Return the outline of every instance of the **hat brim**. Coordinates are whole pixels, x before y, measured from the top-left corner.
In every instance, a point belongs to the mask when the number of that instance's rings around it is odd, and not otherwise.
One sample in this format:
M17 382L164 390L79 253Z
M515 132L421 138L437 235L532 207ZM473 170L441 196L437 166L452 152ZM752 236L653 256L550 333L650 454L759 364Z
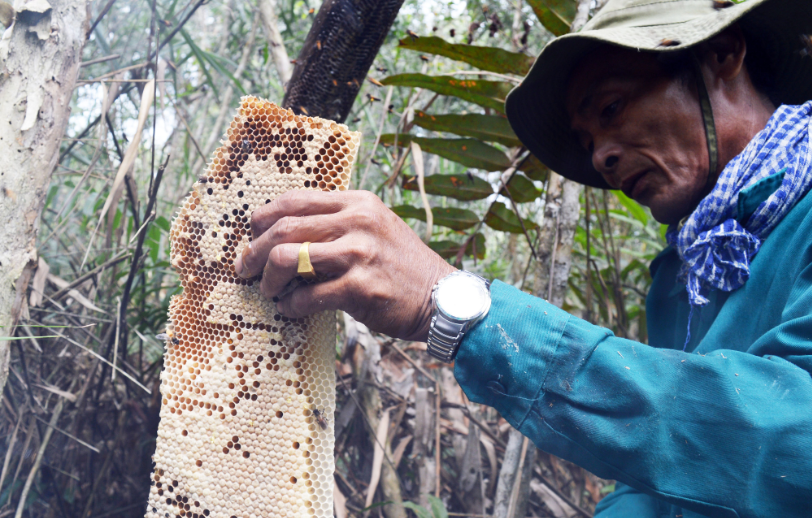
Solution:
M524 80L508 95L505 106L508 119L517 136L537 158L551 169L565 177L585 185L606 189L610 188L593 166L590 154L578 143L571 129L565 103L568 82L573 70L585 56L598 47L606 44L638 50L663 53L683 50L712 37L738 22L745 33L751 47L757 46L757 51L770 56L769 62L774 68L771 73L775 79L777 100L783 104L800 104L812 98L812 56L804 56L801 35L812 31L812 0L750 0L706 15L675 23L638 26L624 26L608 27L588 24L582 32L560 36L547 45ZM676 46L662 47L663 40L678 42Z

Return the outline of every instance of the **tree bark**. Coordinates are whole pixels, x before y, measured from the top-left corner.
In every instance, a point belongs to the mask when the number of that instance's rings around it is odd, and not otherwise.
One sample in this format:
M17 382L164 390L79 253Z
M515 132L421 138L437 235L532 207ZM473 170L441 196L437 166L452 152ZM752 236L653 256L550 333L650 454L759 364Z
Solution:
M341 122L346 119L364 80L404 0L326 0L318 13L297 60L283 103L284 107L292 109L295 113L321 117Z
M538 253L537 272L534 291L536 295L559 307L563 306L571 265L571 251L578 220L580 207L579 199L582 187L573 181L567 180L552 171L549 176L545 208Z
M70 112L70 102L77 77L89 19L86 0L51 0L33 3L16 2L18 9L14 23L4 34L0 42L0 163L0 245L0 326L0 336L11 336L18 319L27 312L25 293L37 260L36 240L40 217L52 172L57 162L60 140L66 129ZM0 392L7 377L9 356L8 341L0 341Z
M291 78L292 71L289 57L284 45L283 40L278 28L278 20L276 12L276 0L258 0L258 5L264 30L269 43L270 53L274 62L282 88L286 88Z
M509 436L502 465L500 470L494 503L493 517L498 518L508 518L508 514L510 509L514 494L514 488L519 468L530 442L525 445L525 439L522 434L515 429L511 428L509 432Z

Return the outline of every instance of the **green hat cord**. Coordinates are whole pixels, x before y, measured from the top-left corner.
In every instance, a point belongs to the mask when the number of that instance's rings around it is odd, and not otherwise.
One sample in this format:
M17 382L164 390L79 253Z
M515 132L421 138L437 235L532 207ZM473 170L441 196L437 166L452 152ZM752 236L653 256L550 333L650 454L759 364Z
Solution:
M718 165L718 139L716 131L714 117L709 95L702 72L700 62L695 53L691 52L697 80L697 86L708 148L709 158L709 170L707 182L710 183L715 181L715 175Z

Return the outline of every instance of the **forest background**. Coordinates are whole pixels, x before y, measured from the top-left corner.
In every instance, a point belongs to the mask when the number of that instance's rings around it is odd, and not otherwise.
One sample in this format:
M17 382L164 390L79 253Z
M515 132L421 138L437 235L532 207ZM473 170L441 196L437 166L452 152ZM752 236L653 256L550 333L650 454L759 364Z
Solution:
M158 420L162 340L170 297L180 291L176 274L169 264L168 230L175 211L205 167L242 95L251 94L281 103L294 58L299 55L320 5L317 0L162 0L91 0L78 80L70 96L70 116L47 191L36 244L38 258L10 344L11 358L0 410L0 517L143 516ZM644 209L620 193L568 187L524 151L501 115L500 100L520 79L545 43L596 11L602 2L565 0L405 0L345 123L365 135L353 176L353 187L373 190L448 260L491 279L497 278L562 305L565 310L634 340L647 342L644 297L650 282L647 264L664 247L663 230ZM555 517L592 516L595 504L615 487L578 467L534 448L490 408L470 403L454 380L452 369L428 359L424 346L372 334L344 314L337 315L336 516L442 516ZM551 263L566 272L553 282ZM374 455L376 444L386 445L384 455ZM4 198L15 195L3 186Z

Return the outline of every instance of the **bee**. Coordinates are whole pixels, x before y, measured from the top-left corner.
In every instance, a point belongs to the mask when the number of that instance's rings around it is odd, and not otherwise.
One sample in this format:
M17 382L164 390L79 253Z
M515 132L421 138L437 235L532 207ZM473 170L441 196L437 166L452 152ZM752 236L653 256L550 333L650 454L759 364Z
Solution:
M437 26L433 26L432 28L432 32L436 32L438 29L438 27Z
M250 153L252 149L250 143L247 139L243 139L241 142L241 147L243 152L248 153Z
M474 183L474 177L473 175L469 170L466 174L468 178L470 183Z
M353 119L352 118L352 123L356 123L361 121L361 117L357 117Z
M657 45L660 47L671 47L678 46L682 43L681 42L677 40L668 39L664 39Z
M381 99L374 96L370 94L367 94L367 96L370 102L382 101L381 100Z
M479 29L481 23L477 22L472 22L469 26L467 38L467 43L470 45L473 41L475 32Z
M322 50L322 43L319 39L316 43L316 45L319 51Z
M451 28L449 32L451 38L454 38L456 36L456 32L454 28Z
M310 15L313 15L315 12L315 8L311 8L308 10L308 14Z
M388 69L386 68L380 67L376 67L376 70L384 74L388 72Z
M413 39L418 39L419 37L417 34L410 30L407 30L407 35Z
M319 426L323 430L327 430L327 424L326 419L323 414L324 411L319 410L314 408L312 412Z
M394 104L390 104L388 108L388 113L394 113Z
M430 58L424 55L420 55L420 59L425 62L429 62L430 60Z
M309 115L309 113L307 109L303 106L299 106L299 110L306 115Z
M382 165L381 162L375 159L370 159L371 163L372 163L378 166Z
M162 341L166 341L168 338L175 345L179 344L179 340L176 337L173 331L167 329L167 330L160 334L156 335L156 339Z
M294 59L290 60L290 63L294 65L296 65L298 61L296 60L298 59Z

